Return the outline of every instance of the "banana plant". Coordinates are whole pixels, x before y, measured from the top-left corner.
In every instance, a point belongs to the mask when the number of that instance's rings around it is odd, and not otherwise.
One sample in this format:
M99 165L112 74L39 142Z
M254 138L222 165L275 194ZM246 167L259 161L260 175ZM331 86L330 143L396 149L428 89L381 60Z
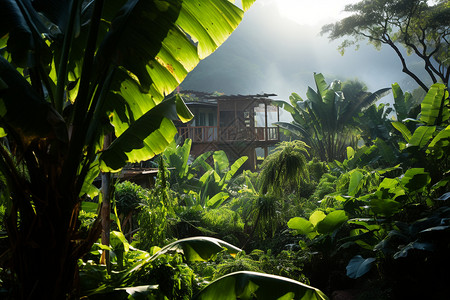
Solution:
M0 5L0 135L3 139L0 148L0 168L2 184L7 187L2 192L2 202L7 208L5 221L10 247L5 255L10 258L9 264L11 273L21 288L16 290L15 299L43 298L48 299L74 298L77 290L78 259L88 252L100 233L100 218L96 221L86 236L80 237L78 216L82 200L95 193L91 183L101 170L106 173L119 171L127 162L136 162L148 159L164 150L177 132L172 120L188 121L192 115L179 96L165 99L197 64L222 44L243 18L243 11L228 0L183 1L179 0L130 0L94 1L72 0L59 1L45 0L2 0ZM255 0L243 0L242 5L245 11ZM111 142L105 142L105 137L109 137Z
M392 122L392 126L396 129L403 139L398 142L400 151L402 151L403 167L416 167L421 166L426 168L431 174L434 182L441 180L442 175L448 171L448 159L450 135L450 115L449 94L445 85L437 83L431 86L421 104L421 111L420 118L416 120L405 120L402 122ZM413 123L414 127L410 130L411 125L406 122Z
M306 94L307 100L302 99L298 94L294 93L290 96L290 104L283 101L273 101L274 105L278 106L291 113L293 119L293 123L281 122L274 123L278 126L289 131L300 138L312 148L318 158L323 161L332 161L336 159L342 160L345 156L345 151L346 147L355 144L357 135L352 125L353 118L358 116L359 113L382 97L389 93L390 88L381 89L373 93L361 92L358 97L347 99L343 93L341 83L336 81L329 85L326 83L323 75L314 73L314 78L316 85L316 91L309 86Z
M129 245L126 239L122 234L115 232L115 244L112 245L112 249L115 253L118 269L108 277L100 267L97 272L89 272L88 266L84 265L85 268L81 270L81 275L86 284L85 285L86 289L82 291L82 294L90 297L96 295L103 294L114 295L122 293L126 289L129 291L134 291L134 287L139 290L139 286L143 286L143 283L148 288L147 293L155 293L158 288L156 287L150 289L145 274L148 270L149 265L156 260L164 256L171 256L177 254L181 254L187 263L193 262L206 261L213 259L219 253L225 251L234 258L241 250L235 246L219 239L201 236L187 238L178 240L167 245L162 248L154 247L148 252L136 249ZM96 244L96 246L101 249L106 247L102 245Z
M176 176L173 176L178 189L185 194L185 201L188 206L192 206L199 205L203 208L207 207L216 208L220 206L229 196L227 189L228 184L248 158L244 156L236 160L231 166L227 156L224 151L207 152L200 155L190 165L188 162L192 141L187 138L182 146L171 145L163 154L167 164L175 169ZM213 157L213 167L205 161L212 155ZM200 178L196 178L200 173Z

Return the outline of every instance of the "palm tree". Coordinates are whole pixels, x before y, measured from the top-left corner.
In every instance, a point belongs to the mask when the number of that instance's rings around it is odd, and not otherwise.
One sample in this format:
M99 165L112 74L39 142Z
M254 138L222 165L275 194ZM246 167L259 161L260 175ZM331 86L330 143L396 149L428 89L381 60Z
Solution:
M294 93L290 96L290 104L283 101L274 101L274 104L285 109L290 113L294 119L292 123L280 122L274 123L282 128L287 130L298 136L312 148L313 152L321 161L344 160L347 146L355 146L358 140L358 129L353 126L353 118L357 117L359 113L379 99L389 93L390 88L381 89L373 93L367 92L363 90L348 97L346 97L342 89L342 85L339 81L335 81L329 86L325 81L323 75L319 73L314 75L316 86L316 92L309 86L307 93L307 99L303 100L298 94Z
M95 196L99 191L91 184L101 170L106 173L120 170L126 163L146 160L163 151L176 134L173 119L189 120L192 115L179 96L164 100L197 64L216 49L238 25L243 16L243 11L226 0L202 0L201 5L193 1L123 0L75 0L57 1L1 0L0 5L0 46L8 45L0 50L0 136L7 140L0 148L0 179L6 188L1 191L2 202L8 209L4 222L8 234L9 250L1 256L10 258L7 264L20 289L16 289L15 299L62 299L76 297L78 260L89 251L101 231L101 220L97 219L86 236L80 236L78 217L83 199ZM247 8L255 0L245 0L242 7ZM104 144L105 136L113 136L114 141Z

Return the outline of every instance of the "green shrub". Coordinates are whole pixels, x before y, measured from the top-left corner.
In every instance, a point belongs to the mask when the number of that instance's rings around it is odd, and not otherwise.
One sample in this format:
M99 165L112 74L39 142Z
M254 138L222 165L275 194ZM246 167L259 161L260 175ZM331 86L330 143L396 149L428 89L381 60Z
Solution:
M221 208L219 209L212 209L204 211L201 218L202 227L208 228L210 230L216 233L222 239L233 244L238 244L239 242L238 238L234 235L238 234L244 230L244 224L241 218L238 213L232 210L225 208Z
M217 264L216 271L214 274L213 279L216 279L228 274L239 271L247 271L262 272L259 266L259 262L254 260L250 257L246 255L244 251L243 251L234 258L229 257L221 261Z
M124 181L119 183L115 187L115 202L117 210L119 215L122 214L125 216L131 212L135 210L143 203L147 202L149 198L149 191L134 183L128 181Z
M336 187L336 183L337 177L329 173L325 173L320 179L320 180L314 192L310 198L309 200L312 201L319 201L321 200L328 194L335 192Z

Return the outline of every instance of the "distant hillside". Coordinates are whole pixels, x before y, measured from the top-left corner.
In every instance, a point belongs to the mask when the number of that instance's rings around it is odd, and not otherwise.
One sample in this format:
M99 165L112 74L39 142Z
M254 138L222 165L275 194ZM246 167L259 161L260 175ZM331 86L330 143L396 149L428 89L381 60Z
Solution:
M327 39L318 35L320 28L301 26L294 22L281 17L274 6L268 5L263 6L256 3L248 12L240 26L218 50L199 64L196 69L192 71L181 85L182 89L210 92L218 91L228 94L246 94L266 92L279 94L279 98L287 100L289 95L294 91L304 96L307 86L313 85L313 72L322 72L329 81L337 78L342 80L358 78L367 84L371 90L387 87L394 82L398 82L407 90L415 88L415 84L401 72L401 67L400 63L392 50L387 47L378 52L371 46L362 45L359 51L348 49L345 55L341 56L336 49L339 43L329 43Z

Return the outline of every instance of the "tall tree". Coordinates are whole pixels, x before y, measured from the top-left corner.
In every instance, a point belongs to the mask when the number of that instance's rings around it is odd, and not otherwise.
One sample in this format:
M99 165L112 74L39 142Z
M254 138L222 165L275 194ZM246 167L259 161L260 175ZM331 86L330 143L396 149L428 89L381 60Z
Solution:
M127 163L145 160L164 150L176 133L172 119L189 120L192 116L180 97L164 99L202 59L214 51L238 25L243 16L243 11L226 0L181 1L177 0L95 0L91 1L75 0L1 0L0 5L0 64L0 132L3 142L0 146L1 203L7 207L5 222L8 235L9 250L1 257L9 257L6 266L17 283L14 299L63 299L76 297L78 259L87 253L100 234L100 218L96 221L86 236L80 235L78 218L82 200L99 192L91 184L101 168L103 172L118 171ZM103 143L105 135L114 134L112 143ZM248 8L254 0L242 1L244 8Z
M351 15L333 24L325 25L322 29L322 34L328 33L331 40L347 37L341 44L340 49L343 54L344 49L357 43L361 40L366 39L378 49L383 45L391 46L402 63L402 71L412 78L419 86L428 91L427 78L434 83L440 81L448 86L450 74L449 65L450 9L450 1L446 0L433 1L421 0L364 0L357 3L346 6L345 11L351 13ZM424 66L427 76L423 77L418 72L414 72L408 64L402 47L406 50L407 54L413 54L424 62Z

